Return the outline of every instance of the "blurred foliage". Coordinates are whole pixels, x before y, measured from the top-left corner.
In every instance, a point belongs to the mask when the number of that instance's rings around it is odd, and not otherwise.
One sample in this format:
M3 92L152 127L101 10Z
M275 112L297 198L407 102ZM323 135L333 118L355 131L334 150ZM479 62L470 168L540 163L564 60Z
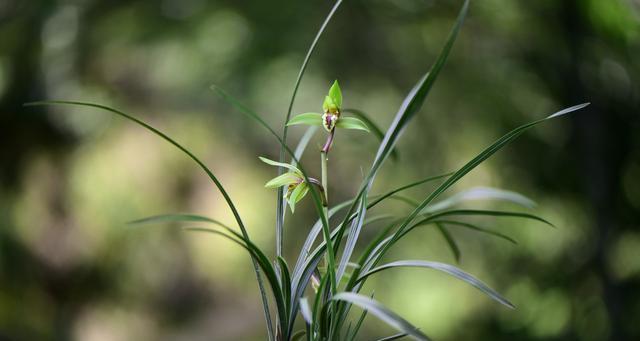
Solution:
M202 156L230 190L255 240L262 246L274 243L275 195L262 186L274 173L257 159L258 154L277 159L277 142L213 96L207 87L215 82L258 110L273 127L281 126L298 69L308 45L332 3L326 1L82 0L0 0L0 340L259 340L264 338L258 294L246 255L225 241L183 233L171 228L129 228L124 222L158 212L193 212L232 221L217 192L191 163L168 145L138 128L102 113L66 108L23 108L21 103L42 99L73 99L104 103L144 117ZM416 123L400 141L398 162L384 166L378 191L430 175L452 170L510 128L572 104L591 101L589 110L533 130L469 176L457 189L477 185L502 187L528 194L540 204L536 211L560 226L555 231L531 222L512 227L508 219L477 221L515 237L517 247L461 230L452 230L462 248L462 267L506 294L519 309L507 311L444 275L402 270L374 279L368 286L384 302L438 340L634 340L640 339L640 173L640 3L636 0L473 0L469 16L446 67ZM347 106L369 112L382 127L388 126L403 95L432 62L446 36L459 3L435 0L357 1L346 1L327 31L303 81L294 112L319 111L328 82L339 77ZM337 180L330 189L336 200L349 198L376 150L375 138L347 132L339 136L330 167ZM391 255L454 262L436 230L422 229ZM307 229L313 209L303 201L286 228L286 253L294 255ZM364 325L372 336L392 332L372 320ZM294 142L303 129L292 129ZM318 160L305 160L312 168Z

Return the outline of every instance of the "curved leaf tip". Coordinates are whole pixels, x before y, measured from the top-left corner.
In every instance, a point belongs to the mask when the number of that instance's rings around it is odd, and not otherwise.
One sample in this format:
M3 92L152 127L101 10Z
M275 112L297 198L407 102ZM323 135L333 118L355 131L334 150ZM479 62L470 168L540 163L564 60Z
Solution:
M579 104L559 111L547 117L547 119L558 117L564 115L568 113L582 109L590 105L591 104L590 102L586 102L586 103Z

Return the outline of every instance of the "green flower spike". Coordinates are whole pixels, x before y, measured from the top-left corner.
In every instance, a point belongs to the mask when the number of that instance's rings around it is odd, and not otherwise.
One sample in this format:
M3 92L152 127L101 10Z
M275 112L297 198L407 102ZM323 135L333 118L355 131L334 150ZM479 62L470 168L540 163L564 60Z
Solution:
M323 104L323 114L317 113L306 113L300 114L292 118L287 124L288 126L295 125L312 125L323 126L327 132L332 132L336 127L338 128L362 130L369 132L370 130L368 126L362 121L353 117L341 117L342 95L337 79L330 88L327 96L325 96Z
M277 188L285 186L287 187L285 196L289 204L292 213L294 213L295 205L308 193L309 189L308 185L305 181L301 171L296 167L289 164L277 162L263 157L259 157L260 160L270 165L287 168L289 171L272 179L265 184L265 187L270 188Z

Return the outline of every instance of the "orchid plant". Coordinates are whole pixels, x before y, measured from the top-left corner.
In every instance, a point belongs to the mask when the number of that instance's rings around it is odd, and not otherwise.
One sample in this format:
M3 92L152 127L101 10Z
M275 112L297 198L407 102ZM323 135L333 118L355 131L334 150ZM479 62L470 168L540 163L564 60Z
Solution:
M585 107L588 103L573 106L541 119L517 127L490 145L455 171L427 177L377 195L370 194L370 190L383 163L396 153L395 146L402 133L422 107L447 59L467 13L470 0L465 0L449 37L430 70L420 77L399 107L390 126L383 132L363 111L342 109L343 95L336 80L323 100L322 113L304 113L291 118L291 113L301 79L322 34L342 1L338 0L327 17L308 51L297 78L281 135L277 133L256 113L215 85L211 88L230 104L266 129L280 144L280 159L276 161L261 157L261 161L278 168L278 175L264 186L277 189L275 256L268 256L271 252L255 244L231 197L214 173L197 156L164 133L135 117L116 109L93 103L66 101L48 101L32 103L27 105L47 105L58 104L91 107L108 111L136 123L174 145L199 166L219 190L234 216L236 228L209 217L189 214L168 214L141 219L132 223L139 224L175 222L199 226L186 226L184 230L210 233L227 239L246 250L252 263L261 297L268 340L280 341L299 340L356 340L366 316L373 315L397 330L397 334L381 338L387 340L409 337L419 340L430 340L426 333L373 299L371 293L362 293L364 283L372 276L387 270L400 267L426 268L443 272L467 283L506 307L514 308L512 303L482 282L454 265L422 260L403 260L381 263L395 244L419 227L432 226L441 232L457 260L461 253L450 230L451 226L466 228L491 236L513 241L507 236L462 219L471 216L515 217L550 224L547 220L526 212L457 208L460 203L481 199L503 200L527 207L531 207L531 201L520 194L493 188L475 188L441 199L442 195L467 174L503 147L532 127L546 121ZM330 203L328 195L327 162L337 128L369 131L381 140L375 158L353 198L341 203ZM293 215L297 203L310 194L315 210L314 222L294 264L283 257L284 218L287 204ZM299 161L311 137L317 130L315 126L322 126L326 134L326 141L320 151L321 163L321 180L313 179ZM412 206L409 212L368 218L367 211L393 197L399 197ZM437 185L429 194L417 201L400 196L399 192L428 183ZM298 125L311 125L293 152L287 144L288 127ZM368 241L360 236L364 228L371 229L377 235ZM355 306L363 311L354 318L350 309ZM342 116L346 111L358 117Z

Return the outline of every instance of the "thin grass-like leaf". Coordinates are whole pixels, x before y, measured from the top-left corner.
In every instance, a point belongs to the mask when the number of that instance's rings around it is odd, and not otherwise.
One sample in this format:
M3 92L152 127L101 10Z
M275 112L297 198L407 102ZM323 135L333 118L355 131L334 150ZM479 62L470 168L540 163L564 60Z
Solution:
M237 243L254 256L258 264L264 273L267 280L271 287L274 299L277 307L276 312L281 323L285 323L288 321L287 310L287 303L285 300L278 276L274 268L268 258L259 247L258 247L249 240L243 239L243 243ZM184 230L199 232L221 234L221 232L212 228L196 227L189 227ZM243 236L232 230L226 230L239 238ZM289 329L285 329L281 332L286 333L282 336L287 340Z
M454 225L464 227L476 231L503 239L509 242L514 244L518 244L516 240L506 235L499 232L495 231L482 227L470 223L457 221L447 220L435 220L430 223L438 223L448 225Z
M475 287L487 295L494 300L510 308L515 308L515 306L494 290L489 287L485 284L469 274L461 270L454 266L437 262L424 261L418 260L405 260L390 263L377 267L365 273L358 278L359 282L371 275L384 270L400 267L418 267L434 269L444 272L457 278Z
M200 222L213 223L222 227L226 228L231 229L229 226L217 220L207 217L199 215L191 214L160 214L162 215L157 215L139 219L132 221L128 222L128 224L135 225L157 224L177 222Z
M364 222L364 219L354 219L351 225L351 228L348 234L347 239L338 268L337 275L338 282L340 282L345 271L346 267L350 260ZM358 212L359 217L364 217L365 212L367 205L366 197L362 199L360 203L360 208Z
M293 279L298 278L303 264L306 258L311 252L311 248L321 229L321 221L318 219L308 234L299 254L293 274ZM368 204L367 209L371 209L372 208L386 199L400 192L426 183L445 178L453 174L453 173L443 174L429 177L392 190L382 195L373 196L371 203ZM352 204L354 200L348 200L337 205L331 208L328 213L328 217L332 217L336 213ZM355 213L348 221L350 222L356 215Z
M187 149L164 133L141 120L119 110L106 106L87 102L69 101L38 101L24 104L27 106L65 105L90 107L110 112L133 122L139 125L167 141L176 147L194 161L207 175L213 182L223 196L244 236L248 241L249 236L240 215L237 210L232 200L227 192L214 174L203 162ZM253 265L261 296L266 323L268 328L269 338L273 340L273 329L268 302L256 260L252 258Z
M469 0L465 0L454 25L438 57L428 73L423 76L413 88L401 105L383 140L380 145L372 166L365 180L348 212L347 216L341 225L341 229L336 239L336 245L340 244L343 232L346 228L349 217L355 210L356 202L367 196L378 171L393 149L398 139L401 135L409 122L417 113L421 108L432 88L440 72L445 64L454 42L459 32L468 10ZM358 219L364 219L364 214L358 217Z
M406 231L412 222L420 213L426 207L436 198L472 170L499 150L527 130L541 123L546 121L586 107L589 103L585 103L564 109L545 118L525 124L511 131L499 139L463 166L437 188L414 209L403 221L391 240L382 248L377 252L376 259L372 264L377 263L397 240L406 234ZM525 214L518 214L522 217L541 221L550 224L544 219ZM438 213L429 217L448 215L452 213ZM455 210L462 214L466 214L462 211L474 211L472 210Z
M313 311L313 321L317 324L322 322L322 301L323 295L324 289L328 284L329 278L328 274L321 277L321 279L315 296Z
M390 191L384 194L379 196L375 196L371 202L368 208L370 208L376 205L387 198L392 196L400 192L417 186L426 183L445 178L450 176L454 173L453 172L434 176L428 177L424 179L417 181L411 183L400 187Z
M421 213L429 213L443 210L468 201L483 200L495 200L509 202L528 208L532 208L536 205L534 201L516 192L504 190L496 188L486 187L475 187L456 194L444 200L428 206Z
M243 240L238 238L232 234L228 234L222 231L215 229L211 228L195 227L182 227L181 229L188 232L205 232L210 233L224 237L245 249L247 251L251 253L251 251Z
M321 253L312 253L316 256L311 256L311 248L321 230L322 226L321 220L318 220L314 225L308 234L299 254L292 276L292 288L294 302L291 304L295 306L296 302L295 299L303 294L302 292L306 286L312 270L319 261L318 257ZM368 204L367 209L372 208L386 199L400 192L423 184L441 179L454 173L441 174L443 175L432 176L400 187L390 191L382 195L372 197L372 202ZM349 200L332 207L328 212L328 217L332 217L337 212L349 206L353 201ZM323 250L324 244L320 244L318 251ZM349 221L356 217L355 213Z
M367 315L368 310L364 309L363 309L358 320L354 326L350 334L348 329L346 335L346 339L349 341L353 341L357 335Z
M453 237L445 227L438 223L435 223L436 226L439 232L441 233L450 249L451 250L455 260L457 264L458 263L460 262L461 254L460 250L457 244L457 243Z
M297 341L302 340L305 335L306 335L306 331L304 330L300 330L296 332L291 336L291 341Z
M280 283L284 302L287 309L286 314L288 315L290 312L290 308L289 304L291 296L291 287L290 285L291 281L289 269L285 259L278 256L277 258L279 267L282 274Z
M431 68L430 71L421 78L403 102L390 127L385 135L385 138L381 144L375 159L372 171L374 176L395 145L395 144L409 122L417 113L421 108L432 88L440 72L444 66L454 43L461 28L468 10L469 0L465 0L457 19L436 61Z
M419 204L420 203L415 200L405 196L399 195L394 195L389 197L391 199L404 203L412 208L413 208L419 205Z
M386 341L397 340L407 336L409 335L405 333L400 333L393 335L375 340L378 341Z
M545 224L551 227L555 227L552 223L545 219L533 214L521 212L500 211L494 210L465 209L455 209L453 210L443 211L434 213L429 215L425 215L425 220L433 220L445 216L458 216L462 215L483 216L506 217L514 217L528 219L537 221Z
M418 340L428 341L429 339L426 335L407 321L378 302L368 297L350 292L342 292L333 296L331 300L336 300L348 302L368 311L370 313L397 330L407 334Z

